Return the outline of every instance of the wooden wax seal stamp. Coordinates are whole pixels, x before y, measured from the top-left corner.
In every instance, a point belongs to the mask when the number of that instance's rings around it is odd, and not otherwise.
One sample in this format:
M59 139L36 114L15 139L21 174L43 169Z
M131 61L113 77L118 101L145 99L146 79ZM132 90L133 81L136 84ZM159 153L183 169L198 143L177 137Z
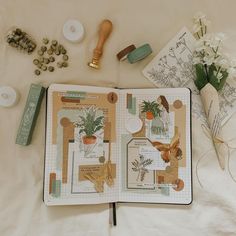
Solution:
M105 42L109 36L112 30L112 22L108 20L104 20L100 25L99 32L99 37L96 48L93 51L93 55L92 62L89 62L88 65L89 66L93 68L97 69L101 68L99 66L100 57L101 59L103 52L103 47Z

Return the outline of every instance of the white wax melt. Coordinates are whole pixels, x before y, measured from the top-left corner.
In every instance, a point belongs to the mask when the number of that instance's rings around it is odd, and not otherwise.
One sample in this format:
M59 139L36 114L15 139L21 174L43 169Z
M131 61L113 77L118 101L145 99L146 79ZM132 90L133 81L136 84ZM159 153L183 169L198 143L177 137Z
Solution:
M18 100L18 95L16 91L17 90L15 90L11 87L7 86L3 86L1 87L0 88L0 106L5 107L10 107L16 104Z
M133 118L129 119L126 123L125 126L128 132L132 133L132 134L137 132L141 130L143 125L143 123L141 119L137 118Z
M74 43L82 41L82 40L84 36L84 28L81 22L77 20L73 19L70 19L66 21L63 27L63 34L66 39L71 42L75 42Z

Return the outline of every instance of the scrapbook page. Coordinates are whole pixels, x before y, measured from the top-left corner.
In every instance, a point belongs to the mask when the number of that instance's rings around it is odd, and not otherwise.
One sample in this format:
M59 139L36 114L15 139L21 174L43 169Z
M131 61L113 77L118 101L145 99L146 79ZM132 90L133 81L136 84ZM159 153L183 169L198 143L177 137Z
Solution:
M191 177L191 147L190 112L190 91L186 89L130 89L132 90L54 84L50 86L48 90L45 169L44 200L47 205L84 204L94 204L119 201L136 202L168 203L189 204L192 198Z
M48 91L47 134L45 168L45 178L44 199L47 205L62 204L72 204L95 203L114 201L117 195L117 189L118 187L116 175L117 169L117 161L116 148L114 144L116 141L116 125L117 95L113 89L105 89L65 85L51 85Z
M119 201L172 203L187 204L191 202L191 142L190 119L190 90L184 89L150 89L122 90L120 93L121 120L120 133L120 167L121 171L120 190Z

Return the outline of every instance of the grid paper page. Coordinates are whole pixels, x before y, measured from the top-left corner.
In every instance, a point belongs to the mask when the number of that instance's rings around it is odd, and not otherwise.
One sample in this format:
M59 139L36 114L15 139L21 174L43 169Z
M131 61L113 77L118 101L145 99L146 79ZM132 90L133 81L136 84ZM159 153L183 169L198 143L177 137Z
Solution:
M133 89L127 90L125 89L120 92L120 109L119 113L122 114L120 122L120 129L119 131L120 135L119 140L120 145L122 142L122 135L127 135L127 130L125 126L127 120L136 116L138 116L130 113L126 108L127 97L125 96L128 94L132 94L132 96L136 98L136 107L144 100L148 100L152 101L156 99L159 95L164 95L168 101L169 104L173 104L174 101L179 100L186 106L186 133L180 135L186 135L186 167L179 166L178 171L178 178L184 180L184 187L182 191L176 191L171 187L169 187L169 195L161 194L160 191L154 190L155 191L149 190L148 191L141 189L127 189L127 160L126 162L127 154L123 150L127 148L124 145L119 147L120 153L120 162L121 172L119 184L120 189L119 196L119 201L124 202L137 202L160 203L185 204L190 204L192 200L192 191L191 156L191 131L190 108L190 90L183 88L177 89ZM127 139L126 143L123 141L127 145Z
M104 193L98 193L89 189L92 185L88 186L89 191L87 194L86 192L80 193L76 192L76 189L72 189L73 181L75 182L78 178L78 174L75 175L75 170L79 167L75 165L75 155L77 147L75 141L70 141L68 147L68 176L67 184L61 183L60 193L59 197L52 196L49 192L50 184L50 173L56 173L56 178L60 180L62 179L62 173L61 168L58 168L57 152L60 151L55 144L52 143L53 136L52 131L52 125L53 121L52 114L54 104L53 104L52 100L53 92L82 91L99 94L106 94L112 92L118 92L114 89L110 88L102 88L83 86L67 85L63 85L55 84L50 86L48 90L47 113L47 121L46 144L45 169L44 190L44 200L46 205L56 205L89 204L96 204L101 203L116 202L118 199L118 177L114 179L115 182L113 187L107 187L105 183L104 188ZM117 177L118 175L118 162L117 149L115 144L111 142L111 159L112 163L116 163L116 171ZM115 104L115 110L118 106L118 103ZM106 152L105 157L109 156ZM89 160L86 161L89 163Z

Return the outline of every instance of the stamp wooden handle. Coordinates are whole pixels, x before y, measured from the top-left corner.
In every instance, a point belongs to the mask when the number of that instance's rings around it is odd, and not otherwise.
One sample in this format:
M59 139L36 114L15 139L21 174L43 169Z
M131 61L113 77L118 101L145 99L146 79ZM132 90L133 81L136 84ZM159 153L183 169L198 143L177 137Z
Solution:
M96 48L93 51L93 57L92 62L88 63L88 64L90 67L98 69L99 67L99 62L101 57L103 53L103 47L112 30L112 22L108 20L104 20L100 25L99 32L99 37Z

